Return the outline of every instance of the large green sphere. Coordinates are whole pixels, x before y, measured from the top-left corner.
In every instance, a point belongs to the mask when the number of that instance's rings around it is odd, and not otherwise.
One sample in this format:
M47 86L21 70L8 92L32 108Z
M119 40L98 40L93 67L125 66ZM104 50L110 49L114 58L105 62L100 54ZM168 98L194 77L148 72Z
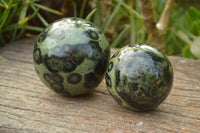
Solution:
M113 55L110 61L107 69L105 78L107 87L109 92L116 101L123 106L133 110L140 111L152 110L158 106L168 95L171 89L173 81L173 70L172 66L170 62L164 54L159 51L155 48L142 44L133 46L129 45L122 48Z
M77 18L64 18L53 23L48 26L38 37L35 44L33 53L34 65L36 71L43 83L56 92L69 96L73 96L82 95L87 93L94 89L102 80L109 60L110 54L110 49L109 44L102 32L96 27L91 23L85 20Z

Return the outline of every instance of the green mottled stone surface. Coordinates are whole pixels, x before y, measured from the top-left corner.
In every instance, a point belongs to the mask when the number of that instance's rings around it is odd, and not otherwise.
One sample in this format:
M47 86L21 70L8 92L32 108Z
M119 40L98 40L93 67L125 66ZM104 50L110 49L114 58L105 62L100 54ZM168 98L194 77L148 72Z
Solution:
M35 44L33 54L34 62L34 66L36 71L40 78L48 87L56 92L70 96L75 96L85 94L96 88L103 78L109 60L110 54L110 48L108 42L102 33L91 23L82 19L76 18L65 18L55 22L51 24L39 35Z
M133 45L129 45L122 48L113 55L109 63L106 73L105 80L106 78L106 83L108 90L114 99L120 104L128 108L133 110L142 111L151 110L157 107L161 102L165 100L169 93L172 87L173 79L173 69L171 64L165 55L159 51L155 48L143 44L139 44L134 46Z

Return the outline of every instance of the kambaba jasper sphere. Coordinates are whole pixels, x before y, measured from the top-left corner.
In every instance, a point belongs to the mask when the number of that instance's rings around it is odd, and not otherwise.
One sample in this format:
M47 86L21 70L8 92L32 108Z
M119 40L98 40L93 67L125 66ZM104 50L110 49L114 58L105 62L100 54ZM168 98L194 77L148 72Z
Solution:
M109 44L102 32L90 22L83 19L77 18L65 18L56 21L48 26L38 37L35 44L33 53L34 65L36 71L38 75L45 85L46 85L51 89L63 95L72 96L82 95L87 93L94 89L102 81L110 56L110 49Z
M107 88L109 92L116 101L121 105L135 111L143 111L152 110L158 106L161 102L165 100L169 93L172 87L173 79L173 69L171 63L165 55L155 48L144 44L140 44L138 45L129 45L122 48L113 55L109 63L106 73L105 77Z

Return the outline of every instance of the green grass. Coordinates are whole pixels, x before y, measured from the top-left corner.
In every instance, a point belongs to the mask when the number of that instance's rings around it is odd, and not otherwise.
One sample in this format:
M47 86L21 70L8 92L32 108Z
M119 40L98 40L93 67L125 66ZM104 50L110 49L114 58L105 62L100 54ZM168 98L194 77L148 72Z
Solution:
M94 22L106 35L110 28L116 29L112 34L118 33L110 42L112 47L121 47L130 43L151 43L152 36L147 34L144 25L140 11L139 4L139 0L132 1L128 0L112 0L112 5L106 9L102 10L98 7L95 16L96 15ZM174 3L171 14L170 22L166 38L166 55L175 55L182 56L188 58L192 58L196 59L198 57L193 53L191 52L190 48L196 38L200 36L200 11L193 7L188 8L184 8L179 5ZM159 19L164 8L166 0L154 0L153 3L155 10L155 15L157 21ZM109 11L105 16L100 15L106 10ZM99 3L97 1L96 6L99 7ZM200 47L199 50L200 53Z
M110 43L112 48L118 47L122 47L128 44L133 43L151 43L152 34L147 34L140 11L139 0L112 0L110 5L105 5L101 9L101 0L92 0L94 7L89 14L86 14L88 0L83 0L81 7L79 11L77 9L79 3L75 3L75 1L71 4L71 8L75 17L83 18L84 16L88 16L84 18L92 22L103 31ZM0 0L0 46L4 46L9 43L25 36L27 30L38 33L39 34L48 23L39 11L44 10L53 14L58 15L62 15L62 13L60 12L36 3L36 0ZM197 58L196 53L192 53L190 49L192 44L195 44L194 40L200 36L200 11L193 7L188 8L184 8L179 5L175 3L172 9L169 27L167 32L166 41L166 55L176 55L185 57L190 58ZM153 3L155 10L155 17L157 21L159 19L164 8L166 0L154 0ZM29 25L29 21L37 17L43 25L42 27L38 27L33 25ZM28 14L28 9L32 9L34 13Z
M0 3L0 47L5 45L20 38L25 35L25 31L28 30L37 32L41 32L43 29L43 27L38 27L29 25L28 22L32 20L33 18L38 17L44 26L44 27L48 25L48 23L42 16L39 12L39 10L44 10L48 12L52 13L56 15L62 15L62 13L58 11L54 10L39 4L35 3L37 1L35 0L1 0ZM28 14L28 10L29 8L33 9L33 13L32 14Z

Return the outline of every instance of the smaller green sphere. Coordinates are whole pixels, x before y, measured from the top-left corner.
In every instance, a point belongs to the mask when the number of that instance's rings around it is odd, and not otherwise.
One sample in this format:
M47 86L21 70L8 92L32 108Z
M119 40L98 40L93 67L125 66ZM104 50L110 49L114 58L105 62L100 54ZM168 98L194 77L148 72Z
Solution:
M146 111L155 109L159 104L165 100L169 93L172 87L173 81L173 69L171 63L165 55L155 48L144 44L139 44L137 45L129 45L122 48L115 53L112 57L107 68L105 77L107 88L109 92L112 96L119 104L132 110L139 111Z
M33 52L34 66L37 73L40 78L44 84L54 91L60 94L70 96L75 96L82 95L88 93L98 86L98 85L103 79L110 56L110 49L109 44L102 32L93 24L83 19L77 18L65 18L58 20L48 26L38 37L35 44Z

